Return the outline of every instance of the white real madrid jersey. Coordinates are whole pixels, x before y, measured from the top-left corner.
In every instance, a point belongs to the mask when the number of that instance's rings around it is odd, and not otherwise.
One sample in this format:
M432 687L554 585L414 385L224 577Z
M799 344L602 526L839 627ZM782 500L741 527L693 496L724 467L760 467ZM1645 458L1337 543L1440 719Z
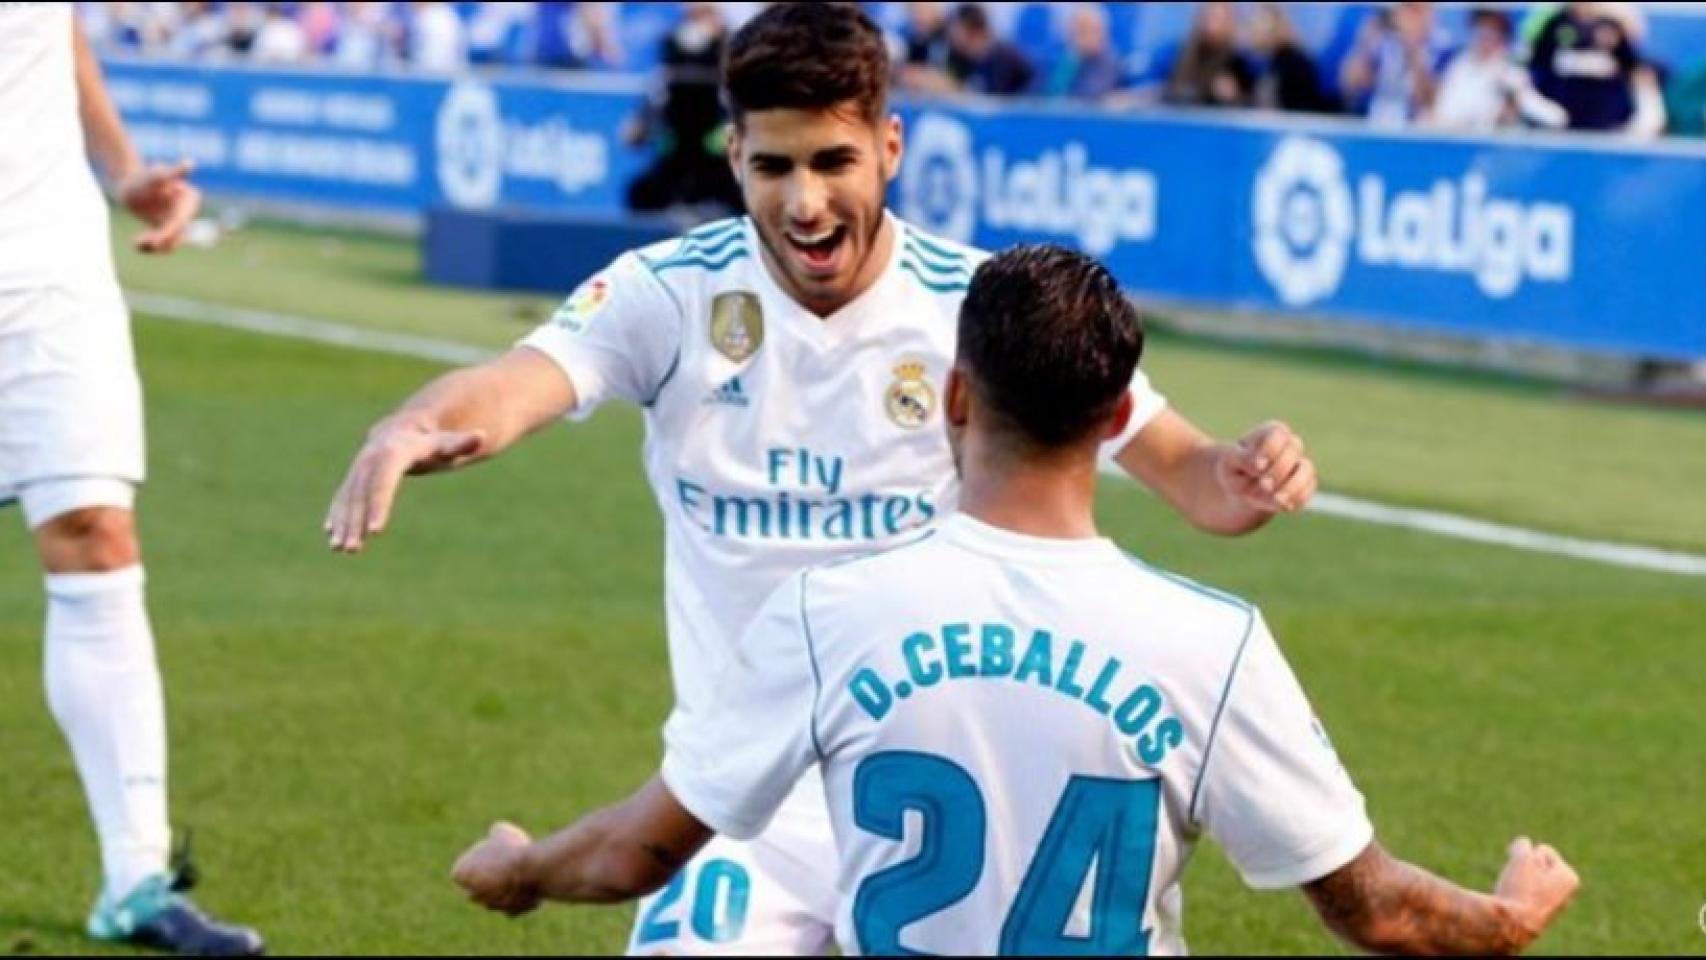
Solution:
M51 285L89 277L111 279L112 270L106 206L86 159L73 56L73 11L71 3L0 2L0 291Z
M846 952L873 954L1137 956L1184 953L1180 879L1198 836L1218 842L1247 883L1256 888L1294 887L1329 874L1359 854L1374 837L1361 796L1346 774L1258 611L1234 598L1141 565L1104 539L1054 540L1022 536L958 514L900 548L796 573L765 602L717 680L705 723L669 727L663 776L672 793L705 824L738 840L760 833L803 771L820 764L840 860L838 938Z
M623 256L576 291L551 320L521 341L560 363L577 389L579 418L616 397L641 405L646 413L645 465L666 529L666 615L676 707L671 723L690 722L707 699L708 685L764 597L789 574L812 564L886 547L954 510L957 482L940 410L942 388L955 353L959 304L982 253L930 237L891 216L895 237L889 265L872 287L829 319L810 314L777 286L760 258L759 241L748 218L725 220ZM1122 444L1161 409L1163 401L1139 374L1137 411Z

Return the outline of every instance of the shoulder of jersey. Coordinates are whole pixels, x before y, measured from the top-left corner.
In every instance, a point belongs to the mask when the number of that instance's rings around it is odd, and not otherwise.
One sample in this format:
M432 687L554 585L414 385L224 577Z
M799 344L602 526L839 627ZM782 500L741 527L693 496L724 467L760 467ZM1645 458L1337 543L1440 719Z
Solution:
M662 281L676 283L690 276L702 276L721 273L753 256L744 217L732 217L705 224L680 236L642 247L632 253L634 257Z
M963 296L976 269L990 255L978 249L927 233L907 222L901 232L902 248L899 263L901 272L927 291L942 295Z
M1133 581L1132 597L1139 602L1176 613L1180 621L1211 627L1217 632L1231 632L1236 640L1258 613L1255 605L1242 598L1175 573L1151 566L1127 552L1126 556Z

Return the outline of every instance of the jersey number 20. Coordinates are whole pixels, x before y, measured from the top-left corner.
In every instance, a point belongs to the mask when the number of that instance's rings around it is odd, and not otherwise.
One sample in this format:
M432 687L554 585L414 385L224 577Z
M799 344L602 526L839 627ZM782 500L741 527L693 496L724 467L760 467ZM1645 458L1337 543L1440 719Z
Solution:
M1069 780L1002 927L999 951L1003 955L1145 955L1149 941L1141 922L1150 887L1161 781L1074 776ZM918 955L899 944L903 928L950 906L972 893L983 871L986 823L985 803L976 782L966 770L944 757L909 751L887 751L864 758L854 775L854 815L858 827L879 837L903 842L905 812L915 811L922 817L921 846L917 856L871 875L857 890L852 919L863 953L878 955ZM1096 871L1088 928L1081 936L1068 934L1070 918L1093 864Z

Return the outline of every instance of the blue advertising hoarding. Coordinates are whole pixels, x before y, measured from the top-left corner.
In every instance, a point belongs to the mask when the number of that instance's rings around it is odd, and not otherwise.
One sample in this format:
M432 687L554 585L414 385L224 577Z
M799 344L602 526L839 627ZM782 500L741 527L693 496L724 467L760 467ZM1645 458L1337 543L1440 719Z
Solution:
M533 79L440 78L196 67L122 62L106 65L111 93L141 149L149 156L195 159L198 182L213 191L416 216L439 203L466 208L535 207L593 214L621 211L626 183L644 166L647 156L622 144L618 131L641 101L640 88L629 83L595 91Z
M910 105L903 107L909 149L892 198L902 214L930 230L991 249L1027 240L1065 241L1104 259L1131 290L1168 300L1388 324L1415 329L1656 356L1706 358L1706 151L1672 146L1639 149L1575 140L1433 138L1384 133L1349 123L1160 112L1126 115L1024 106ZM583 216L621 216L625 187L647 158L624 145L618 133L643 96L637 85L516 76L440 79L114 63L108 67L114 96L147 154L197 159L200 180L209 190L414 215L436 207L527 209Z

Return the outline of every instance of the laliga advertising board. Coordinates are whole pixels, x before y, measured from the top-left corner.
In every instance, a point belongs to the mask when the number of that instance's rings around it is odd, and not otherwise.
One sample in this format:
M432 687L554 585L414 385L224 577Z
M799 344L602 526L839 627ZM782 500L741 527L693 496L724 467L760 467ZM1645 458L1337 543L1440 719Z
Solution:
M1065 242L1103 259L1131 289L1163 300L1263 310L1681 359L1706 358L1706 305L1696 281L1706 246L1706 149L1675 144L1631 148L1583 138L1450 139L1374 131L1357 122L1168 111L1132 115L1006 104L899 107L908 129L908 155L891 200L901 213L930 231L992 249L1023 241ZM195 159L200 182L211 192L420 215L437 203L475 211L504 209L623 219L624 188L648 157L623 145L617 132L643 96L644 82L604 78L597 90L524 75L446 80L120 62L108 64L111 91L140 145L154 159Z
M895 200L904 215L949 237L993 248L1034 238L1069 243L1102 257L1132 289L1164 299L1396 324L1414 329L1539 341L1582 348L1685 357L1706 355L1706 300L1686 289L1687 265L1706 254L1706 235L1689 225L1706 213L1706 154L1650 155L1569 143L1425 138L1375 132L1351 123L1309 124L1176 113L1131 117L1068 115L1057 111L942 109L907 111L909 152ZM1685 217L1678 204L1700 207Z

